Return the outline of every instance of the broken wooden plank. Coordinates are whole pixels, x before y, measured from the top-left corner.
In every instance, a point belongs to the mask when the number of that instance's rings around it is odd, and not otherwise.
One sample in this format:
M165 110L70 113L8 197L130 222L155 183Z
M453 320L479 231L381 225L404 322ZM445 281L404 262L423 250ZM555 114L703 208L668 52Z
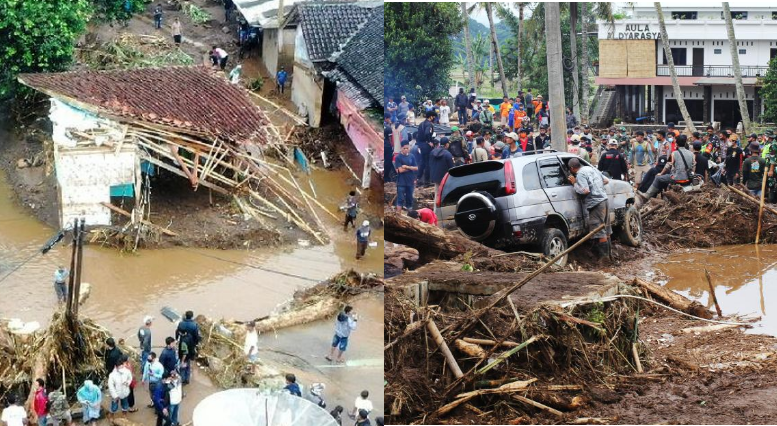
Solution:
M518 395L511 395L511 398L518 401L535 407L549 412L557 416L562 417L563 413L560 411L540 403L525 397Z
M465 354L475 358L483 358L486 353L483 348L476 344L470 343L460 339L457 339L454 344L458 350Z
M155 228L159 230L164 234L170 236L178 236L178 234L165 228L158 225L154 224L147 220L141 219L140 222L144 224ZM131 218L132 214L118 207L106 202L101 202L100 204L105 207L115 212L127 217Z
M708 332L715 331L719 331L727 329L737 328L741 326L737 324L717 324L715 325L684 328L680 330L681 333L688 334Z
M645 280L638 278L634 278L634 285L644 289L655 298L673 308L692 315L707 319L712 319L712 313L704 307L697 303L692 301L677 293L662 286L654 284Z
M441 334L438 328L433 320L429 320L427 324L427 328L446 359L449 367L457 379L463 377L463 373L456 360L453 356L447 344Z
M496 344L497 342L493 340L485 339L469 338L467 337L462 339L466 342L481 345L492 346ZM499 345L506 347L515 347L519 346L519 343L510 341L504 341Z

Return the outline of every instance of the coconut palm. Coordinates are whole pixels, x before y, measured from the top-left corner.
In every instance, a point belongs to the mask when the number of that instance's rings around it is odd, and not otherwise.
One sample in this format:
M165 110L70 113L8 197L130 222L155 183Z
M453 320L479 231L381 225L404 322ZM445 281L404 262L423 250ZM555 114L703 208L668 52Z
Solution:
M484 75L487 70L489 49L491 46L488 39L481 34L477 34L473 39L471 48L473 65L475 74L475 89L479 92L484 80Z
M464 32L464 43L466 52L467 64L467 68L469 80L469 87L475 87L475 79L473 58L472 51L472 41L469 29L469 16L466 4L466 2L461 2L461 6Z
M508 96L507 84L501 54L494 24L493 15L492 3L486 1L485 6L488 18L491 36L491 40L492 48L496 56L501 85L504 97Z
M691 132L695 132L696 130L685 104L678 80L670 47L668 35L666 29L664 17L660 2L655 2L654 5L658 15L661 36L661 40L664 50L671 78L674 94L683 118Z
M742 81L742 75L739 60L738 49L733 26L733 22L728 2L723 2L724 14L727 30L728 38L734 71L737 97L742 120L744 133L748 134L751 128L750 119L745 98L745 93Z
M580 3L581 13L581 28L582 36L581 51L582 73L582 83L581 87L582 93L582 109L579 117L582 123L588 124L589 104L589 80L588 73L589 67L588 44L588 4L585 2Z
M561 28L560 19L560 4L556 2L545 3L545 24L549 98L551 125L551 147L557 151L567 151L565 136L566 132L564 89Z
M572 103L573 113L576 117L580 117L579 93L580 91L579 81L580 69L577 56L577 39L576 35L577 27L578 4L573 2L569 4L570 10L570 50L572 66L572 82L573 80Z

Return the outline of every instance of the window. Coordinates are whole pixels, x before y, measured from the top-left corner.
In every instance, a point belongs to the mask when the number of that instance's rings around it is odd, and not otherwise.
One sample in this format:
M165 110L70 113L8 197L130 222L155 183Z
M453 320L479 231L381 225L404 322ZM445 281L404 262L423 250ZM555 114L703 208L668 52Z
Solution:
M747 20L748 14L748 12L744 11L732 11L730 12L731 14L732 20ZM721 10L721 19L725 19L724 13ZM773 20L774 18L774 11L773 13Z
M696 20L697 18L697 12L682 12L678 11L676 12L672 12L671 15L671 19L685 19Z
M541 189L540 181L539 181L536 163L532 162L524 166L522 173L522 177L524 188L526 191Z
M714 49L714 54L722 54L722 49Z
M571 185L566 179L564 174L562 172L560 164L554 160L551 162L540 163L540 173L542 178L543 186L546 188L553 188L567 185Z
M739 49L738 52L741 55L743 55L747 53L746 49Z
M777 12L772 12L772 20L777 20Z
M672 56L674 65L687 65L687 48L671 48ZM663 51L663 64L668 64L665 51Z

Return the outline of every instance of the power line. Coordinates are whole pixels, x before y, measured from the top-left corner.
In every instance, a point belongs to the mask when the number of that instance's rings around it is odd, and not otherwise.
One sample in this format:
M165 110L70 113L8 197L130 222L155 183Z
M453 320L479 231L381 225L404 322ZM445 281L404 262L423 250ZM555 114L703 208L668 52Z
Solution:
M201 256L210 258L233 264L249 267L267 272L289 277L303 280L313 282L320 282L321 280L285 272L267 268L260 266L242 262L232 260L223 258L216 256L196 251L189 249L184 250L197 254Z

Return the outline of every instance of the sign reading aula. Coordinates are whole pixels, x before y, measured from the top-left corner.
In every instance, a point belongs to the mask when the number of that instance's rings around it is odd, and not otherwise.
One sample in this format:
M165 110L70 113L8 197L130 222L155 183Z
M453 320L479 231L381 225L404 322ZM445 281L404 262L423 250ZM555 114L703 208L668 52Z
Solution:
M625 24L625 25L622 31L616 31L613 38L618 39L660 39L660 32L652 32L648 24Z

